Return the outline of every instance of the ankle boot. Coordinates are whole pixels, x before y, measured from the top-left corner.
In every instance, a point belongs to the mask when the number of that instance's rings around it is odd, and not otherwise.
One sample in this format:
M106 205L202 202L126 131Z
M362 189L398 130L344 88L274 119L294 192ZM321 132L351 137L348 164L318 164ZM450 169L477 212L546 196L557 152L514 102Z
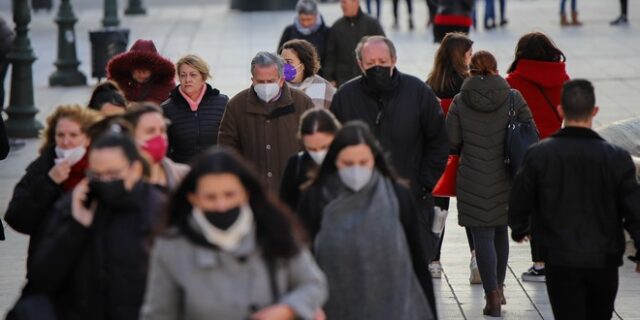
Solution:
M570 24L567 18L566 14L561 14L560 19L561 17L560 24L560 25L564 27L565 26L569 26Z
M500 290L496 289L486 294L486 305L483 310L483 315L486 315L494 317L501 317L501 296L499 291Z
M499 285L499 286L497 290L499 291L501 299L501 305L505 305L507 304L505 295L504 294L504 285Z
M575 26L581 26L582 24L583 23L578 20L578 12L572 12L571 17L572 15L572 20L571 24Z

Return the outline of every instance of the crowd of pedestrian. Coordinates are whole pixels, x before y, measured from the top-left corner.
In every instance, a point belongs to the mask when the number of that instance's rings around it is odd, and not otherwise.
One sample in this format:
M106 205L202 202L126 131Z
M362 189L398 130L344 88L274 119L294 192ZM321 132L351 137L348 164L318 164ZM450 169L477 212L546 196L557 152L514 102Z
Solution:
M269 320L300 319L438 319L433 281L443 275L441 250L450 198L433 194L451 168L458 175L453 181L459 225L465 227L470 251L470 284L482 284L486 304L477 314L500 317L508 295L504 287L509 255L509 226L513 241L531 241L532 267L522 275L524 281L545 281L554 313L557 319L611 319L626 242L623 228L640 248L640 164L638 119L613 125L598 133L590 128L598 110L593 86L586 79L569 80L564 53L542 32L525 33L516 44L514 60L503 78L490 51L473 52L473 42L466 34L472 24L473 1L426 1L435 11L431 20L440 46L434 57L433 68L424 80L399 71L397 64L402 57L377 20L363 12L357 0L341 0L343 16L328 29L314 0L299 0L295 22L284 30L276 53L260 51L247 64L252 84L230 98L212 85L212 70L203 58L190 53L173 62L159 54L151 40L137 40L130 50L113 58L108 65L109 80L96 86L87 105L59 105L47 119L39 153L16 186L4 219L16 231L30 236L25 287L6 319L246 319ZM512 149L527 128L540 137L517 162ZM413 29L411 1L407 1L409 25ZM501 0L499 25L507 24ZM394 17L397 26L399 1L394 1ZM633 258L640 274L640 251ZM493 15L484 24L497 25Z

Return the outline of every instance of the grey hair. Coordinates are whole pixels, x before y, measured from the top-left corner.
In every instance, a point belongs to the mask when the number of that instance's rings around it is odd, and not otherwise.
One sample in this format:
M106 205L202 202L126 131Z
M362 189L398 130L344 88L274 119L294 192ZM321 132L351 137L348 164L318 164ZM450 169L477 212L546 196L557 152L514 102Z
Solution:
M356 59L361 62L362 58L362 50L365 45L371 43L375 43L382 42L386 44L389 50L390 55L392 59L396 59L397 55L395 46L391 40L384 36L378 35L373 36L364 36L359 42L356 47L355 51Z
M318 6L316 1L314 0L300 0L297 2L296 9L297 13L300 14L317 15L318 13Z
M251 62L251 74L254 75L254 71L256 66L263 67L276 66L281 79L283 76L284 60L279 56L274 53L262 51L257 53Z

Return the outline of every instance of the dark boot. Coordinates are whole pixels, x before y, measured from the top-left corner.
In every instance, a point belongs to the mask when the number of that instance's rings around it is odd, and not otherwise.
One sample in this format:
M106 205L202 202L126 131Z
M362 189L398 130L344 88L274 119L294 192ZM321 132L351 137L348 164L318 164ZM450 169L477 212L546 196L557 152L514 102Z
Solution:
M501 305L505 305L507 304L505 295L504 294L504 285L499 285L498 290L500 294L501 300Z
M496 289L486 294L486 305L483 310L483 315L495 317L501 317L501 301L502 297L498 289Z
M583 23L578 20L578 12L575 11L571 13L572 19L571 24L575 26L581 26L582 24Z
M622 15L615 20L610 22L610 25L614 26L621 25L627 25L628 23L628 19L626 15Z

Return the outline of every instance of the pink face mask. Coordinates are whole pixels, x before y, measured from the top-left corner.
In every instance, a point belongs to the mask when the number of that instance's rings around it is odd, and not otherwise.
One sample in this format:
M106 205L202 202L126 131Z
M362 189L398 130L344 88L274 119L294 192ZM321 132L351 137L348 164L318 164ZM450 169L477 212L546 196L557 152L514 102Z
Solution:
M168 147L168 142L164 135L159 135L145 141L142 147L143 151L144 150L151 156L154 163L158 163L165 157Z

